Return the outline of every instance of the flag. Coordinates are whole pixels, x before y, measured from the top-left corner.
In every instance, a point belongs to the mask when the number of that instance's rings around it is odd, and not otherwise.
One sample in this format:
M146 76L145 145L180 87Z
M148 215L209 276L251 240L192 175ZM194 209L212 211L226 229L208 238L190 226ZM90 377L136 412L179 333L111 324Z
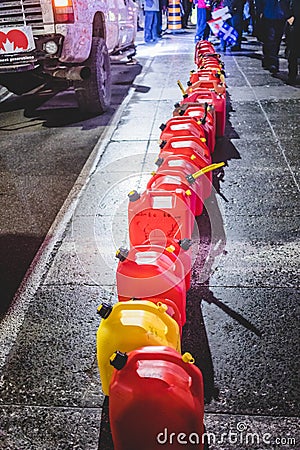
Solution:
M221 38L225 41L230 45L234 45L236 43L238 36L238 32L232 27L227 23L225 22L219 27L218 36Z
M211 20L207 21L208 24L213 34L217 36L219 32L220 28L224 22L223 21L223 20L219 18L220 19Z
M215 10L212 14L212 19L208 21L207 22L211 30L214 35L218 36L219 31L225 21L231 18L231 14L229 12L228 7L223 7L225 8L220 8Z
M223 18L224 22L228 18L232 16L231 15L227 6L223 8L220 8L216 9L211 13L212 19L214 19ZM223 17L226 16L226 18ZM228 16L229 14L229 17Z

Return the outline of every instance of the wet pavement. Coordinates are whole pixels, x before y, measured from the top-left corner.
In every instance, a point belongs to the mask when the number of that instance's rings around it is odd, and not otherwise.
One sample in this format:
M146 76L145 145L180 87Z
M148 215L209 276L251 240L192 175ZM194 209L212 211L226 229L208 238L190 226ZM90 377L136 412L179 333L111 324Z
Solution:
M281 59L282 71L276 79L261 68L260 47L250 36L242 52L224 55L228 89L226 137L218 140L214 161L226 160L225 181L221 185L223 199L215 194L207 201L205 214L197 219L193 244L194 261L192 283L187 299L187 322L183 332L182 347L193 354L204 375L206 405L205 425L212 438L209 448L213 450L299 449L299 395L297 374L299 297L299 131L300 89L284 84L287 62ZM153 169L158 149L159 125L171 117L174 103L181 99L176 80L187 81L189 72L193 67L193 35L191 31L181 35L167 35L155 46L139 45L137 57L143 68L106 135L98 144L99 156L80 186L75 201L69 205L61 224L56 224L49 246L20 297L1 326L0 431L0 448L14 450L95 449L112 450L107 419L107 402L102 395L95 355L95 336L99 321L96 310L101 301L116 302L115 277L116 263L115 250L127 242L127 193L133 189L143 189ZM245 432L257 434L253 442L245 441Z

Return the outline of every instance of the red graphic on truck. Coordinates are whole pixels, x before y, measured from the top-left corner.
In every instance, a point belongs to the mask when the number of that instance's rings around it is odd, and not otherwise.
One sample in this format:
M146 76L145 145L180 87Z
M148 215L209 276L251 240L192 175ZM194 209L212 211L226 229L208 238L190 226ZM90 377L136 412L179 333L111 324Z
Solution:
M10 53L19 50L27 50L29 46L29 42L27 37L25 33L22 31L18 29L12 29L6 33L2 31L0 31L0 52Z

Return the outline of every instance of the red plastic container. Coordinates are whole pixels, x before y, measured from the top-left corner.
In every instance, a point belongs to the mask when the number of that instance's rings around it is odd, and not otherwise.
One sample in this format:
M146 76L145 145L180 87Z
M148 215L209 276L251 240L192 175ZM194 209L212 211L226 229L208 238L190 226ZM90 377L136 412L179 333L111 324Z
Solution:
M191 198L194 216L198 216L201 215L203 210L204 192L204 182L203 177L198 178L194 183L190 183L187 178L187 176L196 172L199 170L197 166L193 164L191 160L182 158L179 156L170 155L161 162L158 159L157 164L159 168L156 173L149 181L148 186L156 189L169 190L173 190L180 186L183 189L190 189L192 193Z
M192 448L203 449L202 438L204 431L204 400L202 375L199 369L192 363L193 359L191 355L187 353L183 355L168 347L148 346L131 352L126 355L119 353L115 354L112 361L120 370L115 369L110 387L109 415L113 441L115 450L154 450L164 448L171 450L182 450L182 448Z
M198 70L200 71L204 69L208 69L223 70L223 65L222 61L216 56L204 55L201 58L201 60L198 66Z
M144 245L159 245L163 247L170 253L172 253L178 257L183 264L186 284L186 290L190 289L191 274L192 252L191 254L192 239L184 239L180 240L174 239L166 239L162 232L152 236L151 241L144 242Z
M198 60L198 65L197 63L198 70L202 70L201 69L209 66L210 65L214 65L219 66L222 70L224 66L223 60L222 62L220 55L221 54L213 53L207 53L199 55Z
M162 191L174 191L179 188L185 191L189 190L191 192L190 199L190 204L191 210L194 215L199 215L197 213L199 208L198 195L200 195L200 190L199 183L190 185L184 174L176 171L167 170L161 172L159 171L152 176L149 181L147 185L147 189ZM202 209L200 213L202 213Z
M190 76L189 83L193 84L197 82L201 77L210 77L211 80L214 80L218 82L222 81L224 84L224 77L222 74L221 70L207 69L200 69L202 70L192 71L190 72Z
M161 151L160 149L160 154L164 154L168 153L173 154L181 154L187 148L191 149L195 153L202 159L204 166L211 164L211 154L209 149L205 142L197 137L193 136L179 136L177 137L173 137L166 141L163 141L160 145Z
M226 98L225 94L218 94L214 91L201 88L193 90L193 92L182 100L181 104L188 103L198 103L203 104L208 103L208 104L212 103L214 105L216 113L216 135L220 137L220 136L224 136L225 131L226 115Z
M211 164L211 154L209 149L205 143L201 142L198 138L192 137L177 137L164 142L161 149L157 163L171 155L176 155L180 159L186 159L182 156L186 156L192 163L198 167L198 170L203 168ZM211 193L212 173L210 172L205 175L204 180L200 180L203 186L202 195L204 200L209 197ZM205 183L205 177L209 181Z
M207 141L207 145L212 154L214 152L216 140L216 120L215 109L213 104L202 104L196 103L192 104L186 103L177 108L174 109L173 114L176 118L177 116L184 117L191 117L200 122L204 128Z
M188 272L181 260L174 252L170 252L166 247L154 244L147 244L134 246L128 251L122 248L117 255L119 259L116 276L118 297L119 301L126 301L135 298L146 300L155 297L163 299L167 298L173 301L177 306L181 316L182 325L186 320L186 276Z
M194 226L194 207L191 189L185 190L180 188L170 191L149 189L140 195L136 191L132 191L129 195L128 218L130 244L133 246L141 244L151 239L151 235L154 236L156 232L163 232L167 238L183 239L191 237Z
M194 136L200 138L204 142L206 142L206 135L205 130L201 123L197 122L194 118L187 117L183 117L177 116L179 117L173 117L166 122L166 124L161 124L160 128L162 131L160 137L161 140L167 140L173 137L182 136Z
M226 91L225 84L223 84L220 80L216 80L212 77L210 76L203 75L199 76L198 81L194 82L186 91L187 95L189 95L193 93L195 89L202 88L212 90L216 92L216 93L220 95L224 95Z
M213 45L210 42L201 40L203 41L198 41L195 47L194 61L197 66L200 64L201 64L201 56L205 54L215 54L215 49Z

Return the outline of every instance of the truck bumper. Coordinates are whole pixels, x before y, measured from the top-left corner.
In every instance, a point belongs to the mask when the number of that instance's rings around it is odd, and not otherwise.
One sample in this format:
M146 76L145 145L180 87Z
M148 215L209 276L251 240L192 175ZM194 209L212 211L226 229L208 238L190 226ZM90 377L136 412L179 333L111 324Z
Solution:
M32 70L40 66L56 66L62 51L64 37L59 34L50 34L35 38L35 42L36 50L29 52L25 52L6 54L0 54L0 73L19 72Z

